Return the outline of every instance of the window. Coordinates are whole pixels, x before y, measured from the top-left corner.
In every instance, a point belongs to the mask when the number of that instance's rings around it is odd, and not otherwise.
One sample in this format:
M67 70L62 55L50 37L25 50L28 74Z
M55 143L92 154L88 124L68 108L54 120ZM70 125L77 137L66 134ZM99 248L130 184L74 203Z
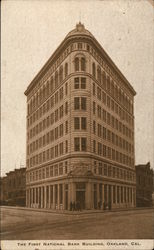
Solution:
M81 151L86 151L87 147L86 142L86 138L81 138Z
M81 89L86 89L86 78L81 77Z
M85 97L81 97L81 108L82 110L86 110L86 98Z
M96 134L96 123L97 122L93 121L93 133Z
M68 114L68 102L66 102L65 105L65 114Z
M58 85L58 71L56 71L55 74L55 89Z
M80 118L79 117L75 117L74 120L74 129L80 129Z
M65 124L65 134L69 133L68 132L68 121L66 121Z
M74 138L74 151L80 151L80 138Z
M65 144L65 153L68 153L68 141L66 139Z
M85 71L86 69L86 63L85 58L82 57L81 60L81 71Z
M87 130L86 129L87 124L86 121L86 117L81 117L81 129Z
M87 149L87 142L86 138L82 137L82 138L77 137L75 138L74 139L74 150L77 151L81 151L79 150L83 151L86 151Z
M97 78L98 82L101 82L101 69L98 65L97 70Z
M66 81L65 88L65 94L67 97L68 91L68 83Z
M74 89L79 89L79 78L74 78Z
M96 67L94 62L92 65L92 73L93 77L96 77Z
M95 114L96 110L96 104L97 103L93 102L93 114Z
M77 56L75 59L75 71L79 71L79 58Z
M95 83L93 83L93 94L95 97Z
M59 71L59 81L62 82L63 78L63 66L61 64Z
M75 97L74 100L74 108L75 110L79 110L81 108L82 110L86 110L86 98L84 97L78 98L80 97ZM81 104L81 106L79 105ZM81 100L81 103L80 102Z
M74 89L80 89L78 88L85 89L86 89L86 78L80 77L82 78L76 77L78 78L74 78ZM80 83L81 80L81 85Z
M93 153L96 153L96 142L97 141L93 140Z
M67 77L68 73L68 63L65 63L65 77Z

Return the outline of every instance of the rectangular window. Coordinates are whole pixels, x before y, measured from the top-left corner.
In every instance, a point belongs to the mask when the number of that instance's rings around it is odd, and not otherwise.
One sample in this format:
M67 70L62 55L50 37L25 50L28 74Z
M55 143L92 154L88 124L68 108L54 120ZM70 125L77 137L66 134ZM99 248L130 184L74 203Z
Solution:
M81 129L86 130L87 123L86 122L86 117L81 117Z
M85 97L81 97L81 108L82 110L86 110L86 98Z
M96 153L96 142L97 141L93 140L93 153Z
M74 138L74 151L80 151L80 138L76 137L78 138Z
M81 151L86 151L87 150L86 139L87 138L81 138Z
M79 76L78 78L74 78L74 89L79 89Z
M66 139L65 144L65 153L68 153L68 141Z
M75 117L74 120L74 129L80 129L80 118L79 117Z
M65 124L65 134L69 133L68 132L68 121L66 121Z
M79 97L75 97L74 100L74 109L77 110L80 108L80 104L79 101L80 101Z
M86 89L86 78L81 77L81 89Z

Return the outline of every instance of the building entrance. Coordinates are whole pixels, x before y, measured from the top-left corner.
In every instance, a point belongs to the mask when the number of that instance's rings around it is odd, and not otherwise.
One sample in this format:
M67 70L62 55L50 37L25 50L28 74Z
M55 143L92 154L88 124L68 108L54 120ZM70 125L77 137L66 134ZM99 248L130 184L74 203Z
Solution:
M81 209L85 209L85 191L76 191L76 202L79 202Z
M86 184L84 183L76 183L76 202L79 202L80 206L81 209L85 209L85 194Z

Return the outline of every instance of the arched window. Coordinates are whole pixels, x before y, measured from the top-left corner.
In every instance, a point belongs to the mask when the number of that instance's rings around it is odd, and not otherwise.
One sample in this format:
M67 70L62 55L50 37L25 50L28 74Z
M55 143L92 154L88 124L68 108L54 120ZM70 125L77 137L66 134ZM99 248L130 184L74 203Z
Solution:
M86 69L86 63L85 58L82 57L81 60L81 71L85 71Z
M92 65L92 74L95 78L96 76L96 67L94 62Z
M59 78L60 84L62 82L63 78L63 66L61 64L59 71Z
M67 77L68 73L68 63L65 63L65 77Z
M101 82L101 70L100 66L97 66L97 78L98 82L102 83Z
M58 71L56 71L55 74L55 89L58 85Z
M79 71L79 58L77 56L75 59L75 71Z

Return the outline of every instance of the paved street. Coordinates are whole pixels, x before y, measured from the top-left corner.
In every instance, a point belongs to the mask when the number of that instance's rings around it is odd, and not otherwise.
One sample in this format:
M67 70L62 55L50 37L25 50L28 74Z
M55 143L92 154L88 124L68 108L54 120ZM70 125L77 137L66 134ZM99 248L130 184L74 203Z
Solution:
M59 240L68 239L72 240L93 239L152 239L154 230L154 222L153 218L154 210L152 209L148 209L129 211L97 213L75 215L63 214L59 214L36 211L16 209L16 208L6 208L1 208L2 221L1 219L2 226L1 239L4 240L37 240L35 239L46 240L57 239Z

